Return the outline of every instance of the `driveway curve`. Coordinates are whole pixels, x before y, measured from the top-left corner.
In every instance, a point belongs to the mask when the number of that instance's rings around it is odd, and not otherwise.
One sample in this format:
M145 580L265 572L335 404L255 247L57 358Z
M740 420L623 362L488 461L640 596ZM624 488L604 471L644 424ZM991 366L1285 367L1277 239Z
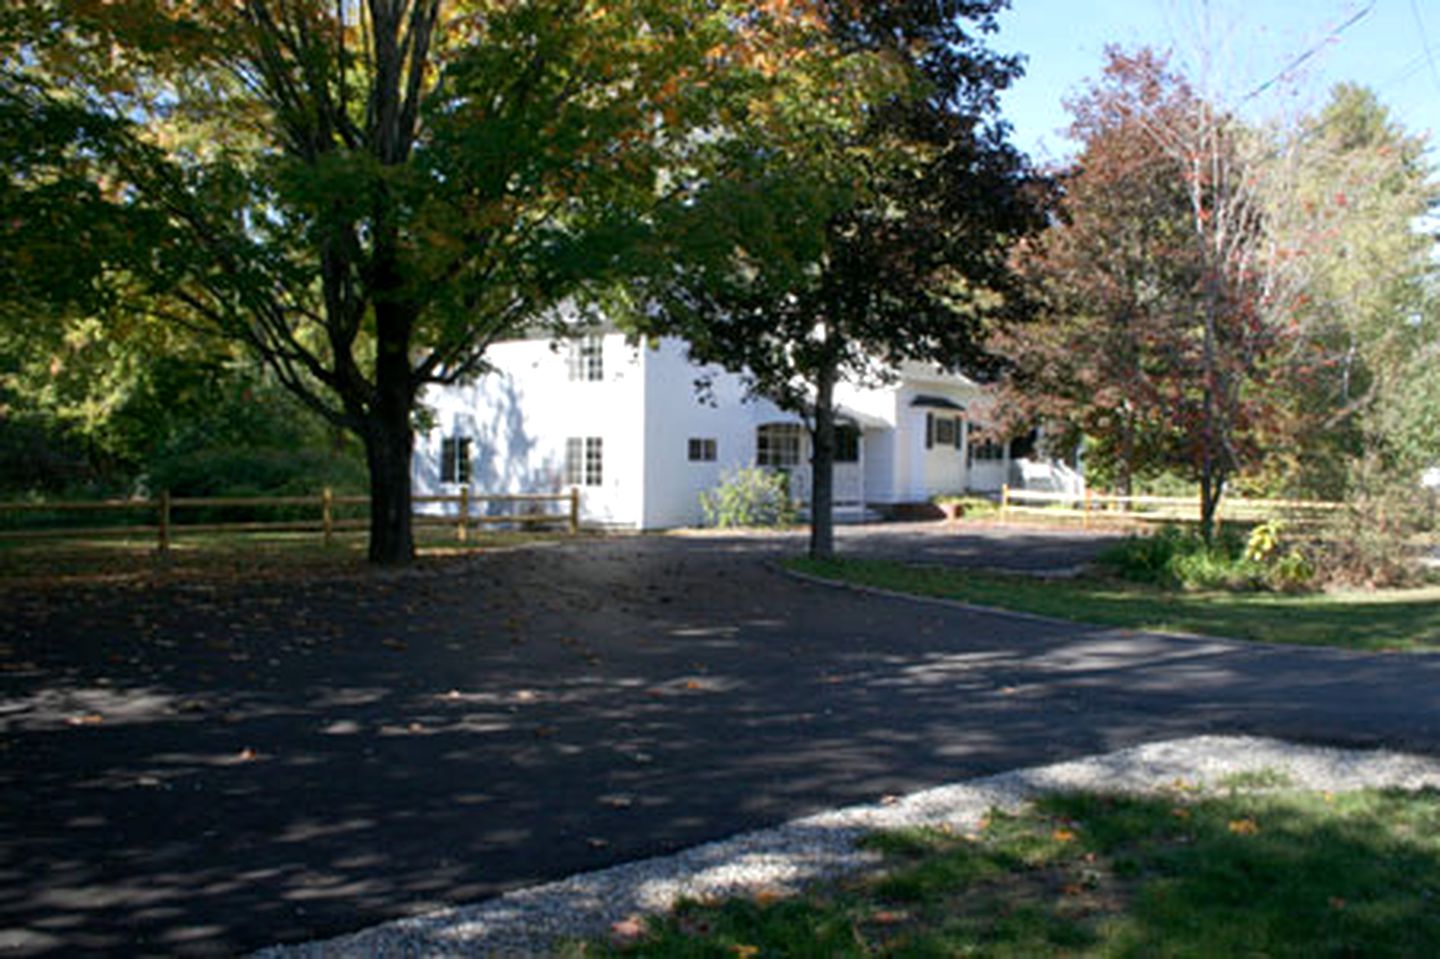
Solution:
M223 955L280 942L332 936L391 918L679 848L816 811L979 775L1200 733L1249 733L1324 744L1391 747L1440 756L1440 657L1259 646L1021 620L796 582L764 562L800 548L792 537L622 537L553 548L484 555L437 570L312 582L90 589L76 594L0 594L8 610L0 629L7 670L0 674L0 945L18 956L75 953ZM863 552L864 531L842 533L841 550ZM930 547L960 557L963 544L936 539Z

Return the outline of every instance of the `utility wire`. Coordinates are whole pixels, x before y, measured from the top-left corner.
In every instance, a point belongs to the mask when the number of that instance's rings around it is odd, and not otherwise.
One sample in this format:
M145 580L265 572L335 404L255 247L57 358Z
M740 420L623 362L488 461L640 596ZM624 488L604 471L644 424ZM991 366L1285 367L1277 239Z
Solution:
M1326 37L1294 59L1275 75L1242 97L1240 102L1245 102L1257 96L1277 83L1319 52L1342 33L1373 11L1377 0L1372 0L1369 4L1329 32Z
M1425 58L1428 63L1430 74L1437 90L1440 91L1440 72L1437 68L1436 63L1426 36L1424 25L1420 15L1416 0L1410 0L1410 7L1416 24Z

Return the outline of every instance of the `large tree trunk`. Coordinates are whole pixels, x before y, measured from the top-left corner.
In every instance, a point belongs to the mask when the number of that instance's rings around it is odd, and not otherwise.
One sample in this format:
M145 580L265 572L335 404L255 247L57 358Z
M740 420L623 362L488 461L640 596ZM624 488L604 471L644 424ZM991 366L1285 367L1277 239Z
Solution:
M371 519L369 557L371 563L393 565L410 562L414 553L411 493L411 462L414 442L411 418L414 396L408 350L414 318L408 308L380 300L375 306L377 337L374 401L365 425L365 440L370 480Z
M834 475L835 435L834 389L837 373L833 365L828 364L817 374L811 466L812 485L810 498L811 524L809 555L811 559L830 559L834 554L833 482Z
M409 562L414 554L411 496L411 469L412 435L408 424L409 414L407 409L399 423L393 415L377 416L367 425L365 441L370 483L370 532L368 558L374 564L397 565Z

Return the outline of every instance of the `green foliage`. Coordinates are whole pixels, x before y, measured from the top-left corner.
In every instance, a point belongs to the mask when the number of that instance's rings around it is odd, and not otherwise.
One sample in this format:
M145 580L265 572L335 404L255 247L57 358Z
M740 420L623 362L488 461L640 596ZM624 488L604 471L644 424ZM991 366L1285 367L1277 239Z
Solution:
M782 147L820 128L837 135L863 121L882 92L871 80L890 71L874 51L844 49L808 4L753 4L732 0L396 0L387 3L275 2L174 4L120 0L103 4L42 4L0 22L0 200L21 214L0 224L0 289L20 289L24 306L57 299L43 267L68 231L81 238L72 287L101 288L75 308L98 302L160 315L242 344L308 406L364 442L380 522L371 528L374 560L403 563L414 547L408 512L412 410L426 386L459 382L485 371L484 351L494 340L543 328L605 299L634 267L634 252L667 207L684 209L700 186L724 181L732 165L755 162L757 145ZM671 233L661 245L685 246L692 238Z
M1311 585L1315 570L1299 547L1283 548L1277 521L1258 525L1243 539L1234 527L1228 527L1209 544L1197 531L1169 525L1152 534L1132 536L1104 551L1099 562L1123 579L1167 588L1244 590L1269 589L1292 591Z
M1433 371L1440 348L1434 301L1436 266L1431 254L1434 239L1415 227L1438 198L1424 138L1409 133L1395 123L1373 91L1350 84L1338 84L1319 113L1304 118L1284 175L1272 172L1267 214L1283 247L1302 251L1303 294L1288 319L1303 334L1304 348L1295 352L1285 386L1294 421L1292 452L1281 457L1297 491L1344 499L1366 485L1351 467L1371 455L1394 477L1410 481L1440 454L1440 397Z
M821 556L833 550L832 505L825 479L833 473L834 385L881 381L906 360L925 360L953 369L985 367L984 330L1016 307L1008 252L1016 239L1039 227L1041 192L1027 161L1009 142L997 114L998 95L1019 73L1019 61L989 49L982 42L1003 2L942 0L931 3L879 2L817 5L829 31L851 55L836 61L820 79L838 93L866 83L872 58L897 67L871 83L883 91L882 105L866 113L863 124L842 125L800 98L781 102L782 132L766 127L731 151L728 175L706 177L690 203L666 208L657 219L660 251L679 249L686 255L656 257L645 296L656 308L636 312L632 320L643 332L676 335L688 341L691 358L744 375L753 392L814 421L811 552Z
M757 467L742 467L725 474L720 485L700 495L700 503L706 524L719 528L774 527L791 525L795 520L795 511L790 495L787 475Z

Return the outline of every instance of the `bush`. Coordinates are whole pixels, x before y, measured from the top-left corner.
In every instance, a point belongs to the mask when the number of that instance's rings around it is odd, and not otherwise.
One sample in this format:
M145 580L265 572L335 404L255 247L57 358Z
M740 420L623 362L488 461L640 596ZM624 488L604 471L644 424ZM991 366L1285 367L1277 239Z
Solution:
M769 471L756 467L738 468L724 475L720 486L700 494L700 503L706 525L718 528L769 527L789 525L795 521L795 512L789 496L788 479L784 474Z
M178 498L316 496L328 486L338 494L364 493L368 484L364 464L353 457L338 455L326 450L308 449L238 448L200 450L162 458L143 482L151 494L165 489ZM315 506L288 507L218 507L185 509L184 522L229 522L313 519L318 515Z
M1103 553L1099 561L1123 579L1169 588L1245 590L1270 589L1290 592L1308 587L1314 579L1315 569L1300 547L1283 547L1280 524L1272 522L1258 525L1243 541L1233 527L1225 529L1211 545L1206 543L1197 531L1168 526L1150 535L1132 536Z

